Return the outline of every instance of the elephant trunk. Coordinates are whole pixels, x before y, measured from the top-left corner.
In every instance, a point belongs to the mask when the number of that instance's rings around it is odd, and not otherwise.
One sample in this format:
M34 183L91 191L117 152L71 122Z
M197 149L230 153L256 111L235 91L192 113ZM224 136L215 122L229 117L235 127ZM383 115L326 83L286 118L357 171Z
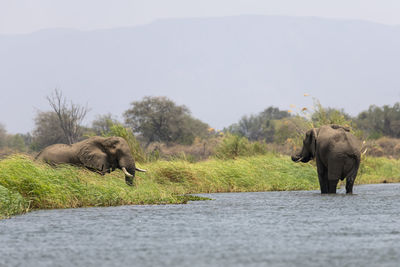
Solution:
M133 185L133 181L135 177L135 169L134 167L132 168L128 168L126 169L127 173L125 173L125 180L127 185L131 186Z
M298 152L291 156L292 161L296 162L301 162L305 163L313 159L313 154L307 150L306 146L303 145L303 146L300 152Z
M133 184L133 180L135 177L135 164L133 159L125 158L121 158L119 161L119 166L124 173L125 175L125 180L128 185L132 186Z
M293 162L294 161L295 162L299 162L304 158L303 154L304 150L304 146L301 150L300 152L299 150L294 153L296 154L292 154L291 158Z

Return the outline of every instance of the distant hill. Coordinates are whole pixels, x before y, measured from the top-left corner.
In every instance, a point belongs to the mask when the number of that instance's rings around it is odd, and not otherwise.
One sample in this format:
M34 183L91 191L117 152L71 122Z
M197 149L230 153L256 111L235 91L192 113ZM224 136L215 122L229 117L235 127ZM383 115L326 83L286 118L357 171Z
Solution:
M356 114L371 104L384 105L400 101L400 26L390 26L362 21L347 21L316 18L269 16L234 16L236 17L161 20L142 26L91 31L79 31L67 29L51 29L23 35L0 35L0 120L10 132L27 132L33 128L33 119L36 109L48 110L49 106L45 98L57 86L70 100L92 107L88 122L97 114L111 113L117 115L129 108L129 103L148 95L165 95L178 103L187 105L196 117L219 129L239 120L242 115L258 112L271 105L287 110L291 104L311 106L312 99L302 97L305 92L319 99L324 106L343 108L351 114Z

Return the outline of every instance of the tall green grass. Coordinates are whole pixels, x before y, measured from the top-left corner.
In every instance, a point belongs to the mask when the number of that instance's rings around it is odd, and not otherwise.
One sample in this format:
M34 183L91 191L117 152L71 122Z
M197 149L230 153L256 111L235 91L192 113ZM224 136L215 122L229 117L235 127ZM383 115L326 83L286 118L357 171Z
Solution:
M244 157L229 160L213 159L196 163L190 163L183 161L158 161L146 166L150 171L148 174L148 178L163 184L173 186L173 188L179 192L185 191L187 193L237 192L250 191L294 190L307 190L316 188L316 171L310 164L292 164L291 160L286 156L275 155L270 153L262 156Z
M28 209L29 205L29 202L25 199L18 193L17 192L13 192L2 186L0 186L0 219L6 218L10 216L15 214L19 214L24 212Z
M384 157L365 157L364 155L361 161L359 172L355 182L357 184L389 183L396 183L400 182L400 159L391 159Z
M200 193L258 191L305 190L311 190L319 188L316 170L313 164L308 164L293 163L289 157L271 153L248 157L238 157L234 159L211 159L202 162L192 163L183 160L171 161L158 161L146 163L140 166L148 169L148 173L138 173L136 179L134 188L127 186L122 172L118 171L102 176L82 168L64 165L55 168L43 163L34 162L29 156L15 155L0 161L0 219L16 214L20 214L35 209L67 208L93 206L111 206L129 204L157 204L186 203L190 198L185 194ZM356 183L400 182L400 160L395 160L383 158L365 158L362 163Z
M34 162L31 158L26 156L16 155L0 161L0 198L1 202L0 211L1 217L6 217L15 214L22 213L28 210L35 209L68 208L91 206L111 206L129 204L153 204L184 203L187 199L172 193L167 188L148 179L141 179L139 173L140 186L130 187L125 184L124 175L119 171L103 176L81 168L65 165L54 168L46 164Z

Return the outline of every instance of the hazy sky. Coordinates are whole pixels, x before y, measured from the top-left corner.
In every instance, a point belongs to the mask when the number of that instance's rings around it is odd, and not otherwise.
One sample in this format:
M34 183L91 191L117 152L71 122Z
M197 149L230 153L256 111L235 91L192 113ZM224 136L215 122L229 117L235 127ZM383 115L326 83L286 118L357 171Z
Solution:
M400 24L400 0L395 0L0 0L0 33L27 33L46 28L63 27L85 30L129 26L148 23L160 18L219 16L250 14L277 15L304 16L313 16L346 19L356 19L367 20L387 24Z
M400 25L400 0L0 0L0 34L8 34L29 33L48 28L69 28L81 30L89 30L120 27L126 27L150 23L158 19L171 18L215 17L239 15L266 15L309 16L326 18L364 20L391 25ZM42 95L37 94L40 99L32 100L32 104L14 118L9 117L8 112L0 111L0 123L4 124L9 132L25 132L32 129L34 110L40 109L45 110L48 106L45 96L49 94L53 88L61 88L72 101L79 99L90 99L86 97L73 98L68 90L72 90L73 86L67 82L75 80L69 77L71 73L59 73L55 70L52 76L46 76L33 85L42 90ZM9 96L2 101L15 101L14 108L18 108L19 100L19 90L24 90L24 86L16 87L18 82L36 78L31 71L24 74L23 79L19 76L20 67L9 68L9 63L3 60L3 72L10 82L8 87L4 82L5 78L0 81L0 89L15 87L15 92L6 92ZM34 64L38 68L39 64L29 60L36 58L33 52L29 55L22 54L28 58L26 64L20 64L27 68ZM200 116L202 109L187 105L193 112L194 117ZM107 87L102 80L96 77L86 82L95 84L100 81L100 85ZM261 106L258 111L242 109L237 112L244 115L262 110ZM394 88L385 88L393 95L398 95L398 85ZM163 86L156 95L163 95L170 96L171 92L165 91ZM179 104L187 104L189 99L176 99L172 98ZM379 75L371 78L370 84L380 82ZM205 115L199 118L208 123L212 123ZM173 86L179 79L175 80L166 76ZM363 70L355 69L358 76L363 76ZM230 122L226 117L219 118L227 123L226 127ZM389 77L397 68L389 68ZM85 80L81 82L78 78L79 86L84 86ZM93 111L92 114L104 112L99 109ZM249 84L246 89L258 86ZM268 106L275 102L265 103L261 104ZM85 71L81 71L77 76L84 75ZM210 84L214 81L201 81ZM26 35L26 41L31 35ZM44 70L36 69L39 73ZM14 36L7 36L11 40ZM18 59L18 53L14 55ZM107 83L107 77L103 77Z

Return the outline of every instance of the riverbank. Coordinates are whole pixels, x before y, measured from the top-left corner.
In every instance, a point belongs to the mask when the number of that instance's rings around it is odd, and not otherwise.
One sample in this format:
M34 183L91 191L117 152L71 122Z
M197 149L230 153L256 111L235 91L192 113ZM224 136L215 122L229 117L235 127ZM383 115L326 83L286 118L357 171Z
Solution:
M130 187L125 184L123 172L118 171L102 176L84 169L66 165L55 168L51 167L46 164L34 162L30 157L22 155L15 155L0 161L0 219L37 209L71 208L93 206L112 206L134 204L180 204L197 198L186 195L196 193L270 191L297 190L314 190L319 188L316 170L312 164L294 164L289 157L270 153L262 156L246 157L230 160L210 159L202 162L194 163L183 161L160 161L144 164L140 166L148 170L148 173L137 173L136 187ZM400 182L400 160L381 158L365 158L362 163L356 184L391 182Z

